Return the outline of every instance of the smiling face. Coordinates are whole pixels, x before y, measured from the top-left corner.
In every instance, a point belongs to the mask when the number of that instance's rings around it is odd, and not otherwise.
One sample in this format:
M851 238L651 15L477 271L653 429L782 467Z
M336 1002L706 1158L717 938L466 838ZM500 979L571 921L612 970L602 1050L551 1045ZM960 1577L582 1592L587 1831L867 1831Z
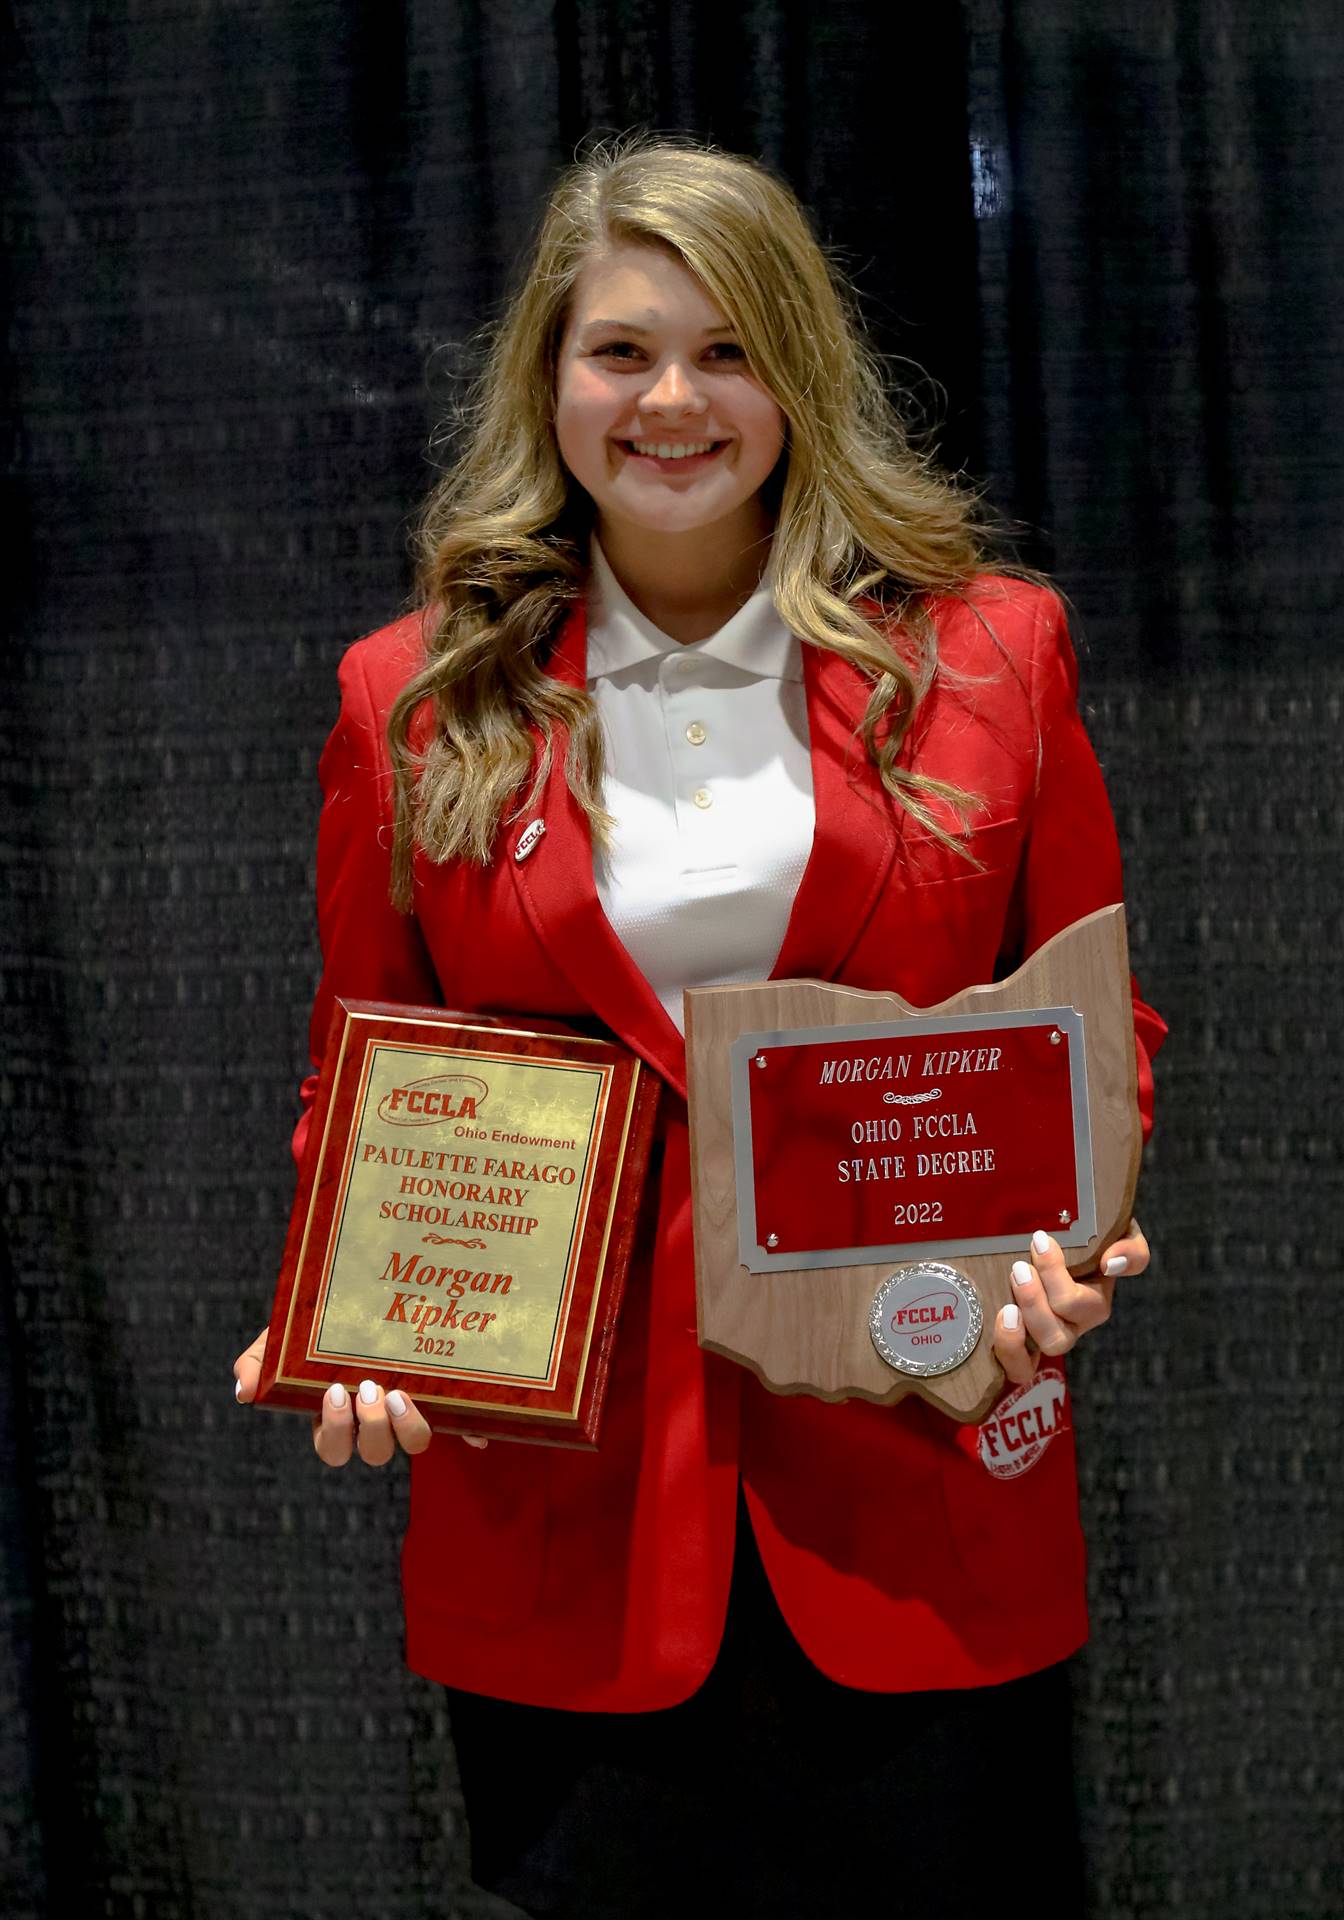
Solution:
M735 332L709 292L676 256L658 247L622 245L589 260L576 286L559 354L555 425L562 460L597 507L599 536L610 521L620 530L674 536L740 519L745 541L758 538L765 515L759 496L785 445L785 416L751 371Z

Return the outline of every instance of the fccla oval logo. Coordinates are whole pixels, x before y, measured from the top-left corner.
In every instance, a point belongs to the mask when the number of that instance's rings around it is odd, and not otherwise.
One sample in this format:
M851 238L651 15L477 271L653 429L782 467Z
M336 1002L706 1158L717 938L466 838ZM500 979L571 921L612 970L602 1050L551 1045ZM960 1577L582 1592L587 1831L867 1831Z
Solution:
M1016 1387L1001 1400L979 1430L978 1449L982 1463L994 1477L1014 1479L1039 1462L1052 1440L1070 1427L1068 1395L1062 1369L1044 1364L1031 1382Z
M890 1316L890 1325L893 1333L909 1335L956 1321L960 1302L959 1296L948 1289L929 1293L897 1308Z
M520 836L515 849L515 862L521 864L532 853L546 831L545 821L537 817L525 828Z
M476 1077L457 1073L429 1077L392 1088L379 1102L378 1117L388 1124L403 1126L435 1125L447 1120L475 1118L488 1096L488 1084Z

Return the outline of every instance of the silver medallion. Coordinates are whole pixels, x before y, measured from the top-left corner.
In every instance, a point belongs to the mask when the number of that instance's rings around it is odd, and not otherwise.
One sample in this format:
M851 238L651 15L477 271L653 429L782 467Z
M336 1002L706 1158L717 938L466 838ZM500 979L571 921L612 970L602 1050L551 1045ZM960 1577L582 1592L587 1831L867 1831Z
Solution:
M943 1262L928 1261L895 1269L879 1286L870 1311L870 1331L877 1351L888 1365L908 1375L923 1377L943 1374L962 1364L976 1348L983 1329L983 1310L975 1290L964 1274Z

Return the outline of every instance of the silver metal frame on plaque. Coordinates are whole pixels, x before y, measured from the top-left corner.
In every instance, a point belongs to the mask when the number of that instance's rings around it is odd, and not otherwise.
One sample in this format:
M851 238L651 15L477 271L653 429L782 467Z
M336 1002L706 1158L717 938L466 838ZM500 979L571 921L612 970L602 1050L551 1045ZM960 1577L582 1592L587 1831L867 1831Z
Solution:
M731 1082L740 1261L752 1273L878 1264L882 1262L1022 1251L1023 1235L996 1235L958 1240L928 1239L922 1241L800 1251L767 1249L759 1234L754 1190L750 1092L751 1063L756 1055L785 1047L854 1040L895 1041L923 1034L1041 1026L1058 1027L1069 1035L1070 1083L1079 1214L1074 1223L1054 1235L1061 1247L1083 1246L1096 1235L1096 1206L1082 1012L1070 1006L988 1014L919 1017L907 1020L743 1033L731 1043Z

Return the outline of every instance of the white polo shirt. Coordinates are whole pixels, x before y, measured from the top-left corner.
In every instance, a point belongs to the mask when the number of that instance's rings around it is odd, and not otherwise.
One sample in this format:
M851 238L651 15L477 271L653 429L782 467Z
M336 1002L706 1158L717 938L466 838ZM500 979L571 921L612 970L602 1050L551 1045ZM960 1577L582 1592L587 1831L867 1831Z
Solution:
M626 596L594 538L588 605L587 679L603 724L607 749L605 805L616 821L611 854L595 859L600 903L618 936L679 1029L683 1028L682 993L687 986L764 980L774 965L813 840L814 804L800 644L783 625L774 607L768 571L757 591L715 635L684 646L656 628Z

